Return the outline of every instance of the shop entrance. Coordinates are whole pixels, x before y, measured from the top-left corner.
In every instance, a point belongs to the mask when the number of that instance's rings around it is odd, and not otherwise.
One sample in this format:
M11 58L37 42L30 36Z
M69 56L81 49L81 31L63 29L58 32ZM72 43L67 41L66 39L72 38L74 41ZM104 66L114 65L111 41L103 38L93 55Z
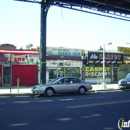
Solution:
M2 80L3 86L9 86L11 83L11 71L10 67L7 67L3 66L3 82Z

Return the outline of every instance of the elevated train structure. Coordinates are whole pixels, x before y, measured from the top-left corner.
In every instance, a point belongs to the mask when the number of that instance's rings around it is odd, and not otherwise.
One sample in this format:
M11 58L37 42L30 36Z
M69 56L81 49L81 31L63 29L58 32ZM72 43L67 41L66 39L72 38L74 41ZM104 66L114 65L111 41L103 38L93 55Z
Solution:
M40 45L40 63L41 61L40 70L41 70L40 77L40 81L41 83L45 83L46 81L46 44L46 23L47 25L46 19L48 11L51 6L57 6L59 7L71 9L84 12L93 14L108 17L122 20L129 21L130 21L130 0L15 0L18 1L27 2L36 3L40 4L41 8L41 35L40 40L41 38Z

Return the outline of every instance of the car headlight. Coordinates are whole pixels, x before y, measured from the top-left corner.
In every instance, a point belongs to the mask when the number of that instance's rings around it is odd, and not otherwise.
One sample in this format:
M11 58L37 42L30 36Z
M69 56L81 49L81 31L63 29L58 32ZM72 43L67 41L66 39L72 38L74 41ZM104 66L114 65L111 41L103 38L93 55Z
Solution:
M119 80L118 84L125 84L126 82L126 80L121 79L123 80Z

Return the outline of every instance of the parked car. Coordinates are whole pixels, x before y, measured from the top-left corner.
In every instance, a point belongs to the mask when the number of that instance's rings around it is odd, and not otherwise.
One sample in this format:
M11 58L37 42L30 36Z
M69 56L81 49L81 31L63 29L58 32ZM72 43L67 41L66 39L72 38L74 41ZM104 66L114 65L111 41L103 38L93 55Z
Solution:
M129 72L125 78L118 81L118 83L119 89L123 90L126 89L130 89L130 74Z
M71 93L78 92L80 94L85 94L86 91L87 93L87 91L92 89L91 83L90 82L86 82L77 77L69 76L65 77L59 77L53 80L46 84L42 84L38 85L35 86L31 89L33 94L44 95L49 96L49 97L55 94L60 93L69 93L73 92Z

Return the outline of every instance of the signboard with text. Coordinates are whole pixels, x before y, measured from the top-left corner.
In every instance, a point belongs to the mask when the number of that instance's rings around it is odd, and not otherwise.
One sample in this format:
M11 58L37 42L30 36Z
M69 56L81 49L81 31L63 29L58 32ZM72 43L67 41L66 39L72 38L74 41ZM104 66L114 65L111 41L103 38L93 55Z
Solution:
M91 78L102 77L103 75L103 67L86 67L86 77ZM105 67L105 77L110 77L110 67Z
M106 51L105 56L105 64L122 64L123 62L123 55L120 53L107 53ZM103 53L99 52L88 52L88 64L102 64L103 62Z
M130 54L130 48L126 47L118 47L118 51L126 54Z
M51 55L64 56L81 56L84 52L84 50L82 49L74 49L70 48L56 47L52 48L54 47L47 47L47 52L46 53L47 55Z

